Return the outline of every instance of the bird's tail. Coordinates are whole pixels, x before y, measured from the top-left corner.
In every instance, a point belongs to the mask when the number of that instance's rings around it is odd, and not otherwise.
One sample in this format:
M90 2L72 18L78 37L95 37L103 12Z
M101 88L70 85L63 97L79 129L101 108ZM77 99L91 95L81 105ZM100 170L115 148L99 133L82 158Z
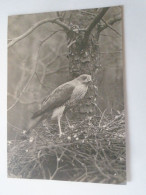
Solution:
M40 110L36 112L32 115L31 119L34 119L40 116L44 113L42 110Z
M48 117L51 113L52 112L51 108L50 110L47 109L49 108L45 109L39 110L32 115L31 119L34 119L42 115L47 113Z

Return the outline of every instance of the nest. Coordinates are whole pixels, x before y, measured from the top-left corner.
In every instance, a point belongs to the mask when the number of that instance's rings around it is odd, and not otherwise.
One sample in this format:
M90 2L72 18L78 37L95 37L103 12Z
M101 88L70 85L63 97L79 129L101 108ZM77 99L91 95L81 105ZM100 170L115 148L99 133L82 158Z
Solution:
M25 135L25 131L20 133L19 139L13 140L8 140L8 173L9 177L43 179L74 181L87 182L110 183L125 183L126 179L126 154L125 131L124 113L120 112L114 116L103 113L101 117L93 116L87 117L83 120L79 120L75 122L72 121L73 127L71 130L66 121L62 121L62 129L64 133L60 138L58 134L58 126L54 124L42 124L37 128L32 130L29 135Z

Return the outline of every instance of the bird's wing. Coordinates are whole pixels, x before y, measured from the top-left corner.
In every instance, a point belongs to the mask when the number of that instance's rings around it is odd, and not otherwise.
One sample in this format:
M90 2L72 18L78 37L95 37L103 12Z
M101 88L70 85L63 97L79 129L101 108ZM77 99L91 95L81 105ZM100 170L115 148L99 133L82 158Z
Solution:
M44 99L41 110L40 110L35 113L34 114L32 118L34 118L41 115L46 112L52 111L53 109L61 106L67 102L70 98L75 87L75 85L74 87L71 83L67 82L69 83L66 83L62 85L61 85L54 90L49 96Z

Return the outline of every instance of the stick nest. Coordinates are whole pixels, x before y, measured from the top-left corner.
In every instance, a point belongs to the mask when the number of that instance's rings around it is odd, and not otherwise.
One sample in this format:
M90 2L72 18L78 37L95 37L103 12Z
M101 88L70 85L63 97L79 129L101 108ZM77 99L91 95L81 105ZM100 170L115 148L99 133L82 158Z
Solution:
M13 140L8 140L8 173L9 177L43 179L63 180L72 181L88 182L109 183L126 183L126 154L125 131L125 127L124 112L118 112L115 116L103 113L101 117L93 116L88 116L81 120L71 121L74 127L70 129L66 121L62 120L62 130L64 134L60 138L58 134L58 126L54 124L42 124L37 128L32 130L30 134L26 136L25 131L21 132L17 139Z

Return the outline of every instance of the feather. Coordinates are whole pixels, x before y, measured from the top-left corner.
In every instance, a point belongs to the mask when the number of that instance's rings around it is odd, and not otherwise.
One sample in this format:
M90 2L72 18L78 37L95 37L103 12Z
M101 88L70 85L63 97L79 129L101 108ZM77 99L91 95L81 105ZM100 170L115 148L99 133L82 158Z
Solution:
M69 83L66 83L62 85L61 85L54 90L43 102L42 107L40 110L33 114L32 119L33 119L47 112L48 112L48 113L53 111L53 109L57 108L65 104L70 98L75 87L75 86L68 82Z
M76 86L71 96L69 103L71 104L75 104L84 97L87 91L88 88L89 87L83 84L78 85L80 86Z
M45 118L49 117L51 114L51 119L57 119L58 123L59 131L59 136L63 135L62 134L60 121L65 110L77 104L79 100L83 99L88 89L88 83L92 81L91 76L86 74L83 74L73 80L63 84L56 88L50 95L46 97L42 103L42 108L35 113L33 114L32 119L37 118L37 124L42 120Z

